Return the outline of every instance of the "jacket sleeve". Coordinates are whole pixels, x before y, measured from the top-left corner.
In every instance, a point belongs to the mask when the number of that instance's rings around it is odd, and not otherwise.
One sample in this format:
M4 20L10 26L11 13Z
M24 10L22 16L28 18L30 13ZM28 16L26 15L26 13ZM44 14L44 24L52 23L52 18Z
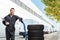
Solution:
M23 23L23 19L20 17L16 16L16 19L19 19L20 22Z
M6 27L6 20L5 22L6 18L7 17L5 17L2 22Z

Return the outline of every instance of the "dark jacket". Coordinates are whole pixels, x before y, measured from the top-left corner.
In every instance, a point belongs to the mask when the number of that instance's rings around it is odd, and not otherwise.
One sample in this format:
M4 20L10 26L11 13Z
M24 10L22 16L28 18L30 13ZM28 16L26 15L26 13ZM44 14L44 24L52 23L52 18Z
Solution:
M4 17L3 23L6 27L6 29L12 32L13 31L15 31L15 23L18 18L20 22L21 21L23 24L22 18L15 15L14 15L11 17L10 15L6 15L8 16ZM9 25L5 25L7 24L4 22L9 22Z

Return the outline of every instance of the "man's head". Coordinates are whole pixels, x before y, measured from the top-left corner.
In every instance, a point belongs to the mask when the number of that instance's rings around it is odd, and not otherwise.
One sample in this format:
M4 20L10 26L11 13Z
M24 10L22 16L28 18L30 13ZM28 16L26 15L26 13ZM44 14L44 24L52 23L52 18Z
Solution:
M13 8L10 9L10 14L13 15L14 15L15 9Z

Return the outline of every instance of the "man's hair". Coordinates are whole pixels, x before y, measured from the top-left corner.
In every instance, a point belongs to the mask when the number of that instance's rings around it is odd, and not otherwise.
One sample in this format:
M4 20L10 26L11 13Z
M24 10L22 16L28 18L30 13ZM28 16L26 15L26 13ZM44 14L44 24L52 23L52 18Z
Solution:
M14 10L16 9L12 8L10 9L14 9Z

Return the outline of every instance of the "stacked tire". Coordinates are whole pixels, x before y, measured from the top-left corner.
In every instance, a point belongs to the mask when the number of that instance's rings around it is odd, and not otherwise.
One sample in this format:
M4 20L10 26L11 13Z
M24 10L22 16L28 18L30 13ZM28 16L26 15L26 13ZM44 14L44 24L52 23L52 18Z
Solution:
M44 25L28 25L28 40L44 40L44 35L43 28L44 30Z

